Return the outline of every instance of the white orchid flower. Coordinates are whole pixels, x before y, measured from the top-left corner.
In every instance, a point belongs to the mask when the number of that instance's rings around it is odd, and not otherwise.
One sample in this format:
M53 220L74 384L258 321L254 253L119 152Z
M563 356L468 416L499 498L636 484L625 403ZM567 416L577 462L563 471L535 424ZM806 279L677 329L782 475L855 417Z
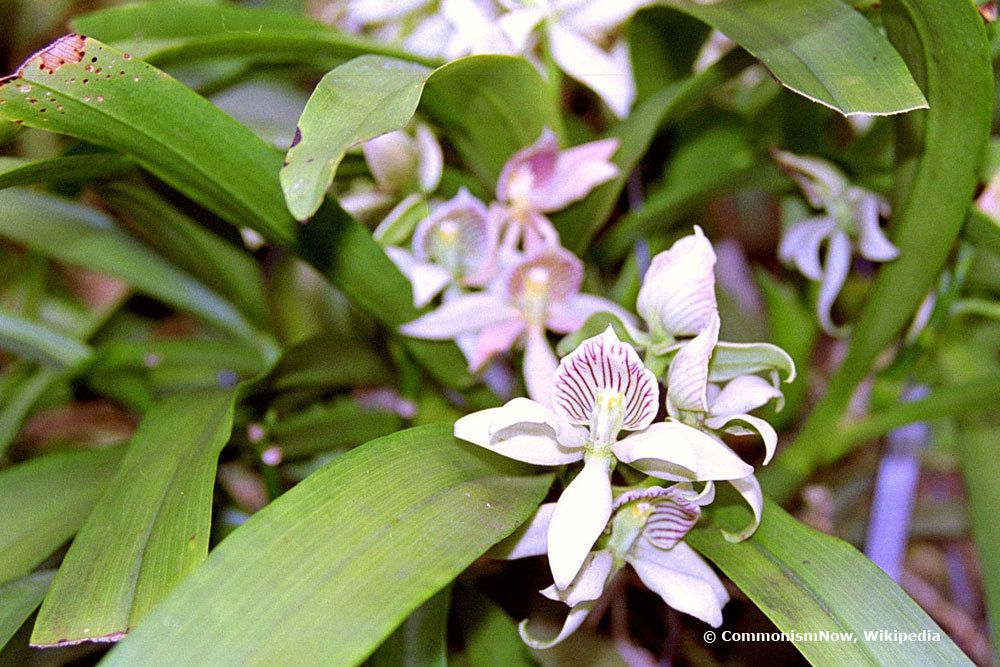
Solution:
M484 204L462 187L454 198L436 206L430 215L417 225L412 242L412 253L397 247L386 247L386 252L404 275L411 281L415 306L423 307L446 288L480 287L486 284L496 272L496 227Z
M443 172L443 153L440 145L430 128L423 124L417 124L412 136L404 131L394 131L379 136L364 143L361 148L375 185L367 184L353 189L340 197L340 205L355 217L365 218L403 198L403 203L380 224L383 229L404 209L434 192L440 183Z
M653 374L644 367L633 347L620 341L610 327L603 334L587 340L561 361L557 371L551 379L553 400L551 408L528 399L516 399L499 408L481 411L459 419L455 425L455 435L505 456L537 465L561 465L583 460L585 466L564 491L555 506L547 532L547 546L550 565L557 588L566 589L579 572L591 548L604 529L612 511L611 472L620 460L656 478L681 482L743 479L754 470L715 438L677 421L653 424L659 401L659 387ZM621 430L634 432L619 440Z
M668 605L716 627L722 623L722 608L730 598L717 574L682 539L698 520L703 500L694 498L678 485L670 488L654 487L630 490L618 496L612 504L613 517L602 541L603 547L589 553L574 580L564 588L553 585L540 592L547 597L568 604L570 611L560 632L551 640L540 640L531 636L524 620L519 628L523 640L534 649L547 649L561 642L580 626L604 591L609 580L627 564L631 565L645 585L660 596ZM525 526L486 555L508 559L540 555L547 553L547 533L554 514L555 503L543 504Z
M536 33L543 33L554 62L568 75L596 93L618 118L624 118L632 107L636 94L627 42L617 34L622 26L638 8L653 3L648 0L499 0L509 11L500 18L500 24L513 46L523 55L530 55L538 42Z
M473 54L500 54L511 55L515 53L515 49L499 26L497 9L491 0L441 0L438 11L423 18L405 38L404 45L409 51L430 57L439 57L450 60Z
M779 259L788 264L792 264L809 279L821 283L817 303L817 317L822 328L831 335L841 335L844 330L833 323L831 313L833 305L849 274L853 250L852 238L856 238L858 254L871 262L884 262L897 258L899 251L886 237L879 225L879 219L889 214L888 202L877 194L852 185L835 166L822 159L795 155L782 151L773 151L774 160L798 183L812 207L824 210L824 214L794 223L785 230L778 249ZM820 249L825 240L827 245L824 257L820 258Z
M507 161L500 173L496 193L501 209L499 214L503 219L502 247L509 253L521 245L529 252L542 246L558 244L558 234L545 214L560 210L588 195L595 187L616 177L619 173L618 167L609 160L619 146L618 139L606 139L584 144L561 151L554 133L546 127L534 144L518 151Z
M553 376L558 362L545 333L548 329L562 334L577 330L594 312L611 311L628 320L629 314L608 299L580 293L583 277L583 262L567 251L557 246L542 249L508 268L504 279L487 291L458 295L435 310L401 327L401 332L414 337L438 340L456 339L464 334L475 333L477 338L468 357L471 370L476 371L498 354L510 350L521 340L525 351L523 369L529 396L546 405L551 401Z

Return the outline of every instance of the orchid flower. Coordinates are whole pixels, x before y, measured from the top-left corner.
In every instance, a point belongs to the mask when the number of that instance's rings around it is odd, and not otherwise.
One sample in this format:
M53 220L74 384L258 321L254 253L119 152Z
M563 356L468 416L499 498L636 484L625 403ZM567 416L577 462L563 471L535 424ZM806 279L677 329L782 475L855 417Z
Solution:
M698 520L704 500L691 497L677 485L669 488L653 487L630 490L618 496L612 503L612 519L602 538L603 546L589 553L574 580L564 588L553 585L541 591L544 596L568 604L570 611L560 632L550 640L538 640L529 634L525 620L519 626L522 639L534 649L547 649L564 640L582 624L612 577L627 564L631 565L645 585L660 596L668 605L716 627L722 623L722 608L729 599L725 587L711 568L695 551L681 540ZM487 555L509 559L540 555L547 552L547 535L555 510L555 503L543 504L525 526Z
M496 271L495 260L496 239L495 226L484 204L462 188L454 198L435 207L430 215L417 225L412 242L412 254L401 248L389 246L384 249L400 270L412 282L414 305L422 308L447 287L459 288L484 286Z
M435 191L440 183L443 171L443 153L439 143L431 130L425 124L418 124L412 136L403 131L394 131L379 136L364 143L361 148L366 162L374 180L374 184L367 183L353 189L340 197L340 204L355 217L364 218L403 199L379 226L384 227L406 210Z
M553 60L567 74L596 93L619 118L624 118L632 107L636 94L627 42L616 33L639 7L652 3L648 0L499 0L508 12L500 18L500 24L512 44L521 54L530 55L537 43L536 31L542 32Z
M521 242L528 253L544 245L558 245L558 234L544 213L561 210L570 204L583 198L599 185L616 177L620 170L609 160L619 146L618 139L606 139L588 143L561 151L554 133L546 127L535 143L515 153L505 164L500 174L496 192L500 207L499 215L504 219L502 246L508 253L515 250Z
M473 54L495 54L514 55L515 49L497 23L498 13L492 0L441 0L438 11L421 20L407 36L404 41L405 47L412 52L429 57L439 57L450 60Z
M600 297L580 293L583 277L583 263L568 251L556 246L542 249L508 268L503 279L484 292L457 295L435 310L401 327L401 333L419 338L438 340L456 339L464 334L475 333L477 337L471 353L467 354L471 371L477 370L497 354L510 350L521 340L525 351L523 369L529 396L546 405L551 401L552 379L558 362L546 336L547 329L563 334L576 330L594 312L611 311L627 319L631 316L614 303Z
M842 173L830 163L814 157L797 156L783 151L773 151L774 159L798 184L812 207L825 211L821 215L797 222L785 229L778 252L781 261L794 265L808 278L821 283L817 303L817 317L822 328L831 335L840 335L844 331L832 322L831 309L848 276L852 255L852 237L856 237L858 253L868 261L883 262L897 258L899 251L885 236L879 225L879 218L889 214L889 204L881 196L850 184ZM820 259L820 247L826 241L827 245L824 257Z
M537 465L556 466L583 460L584 466L556 502L546 534L550 568L557 588L564 591L577 576L597 538L602 534L613 510L610 474L620 461L656 478L681 482L744 479L754 470L717 439L676 420L653 424L659 401L659 385L631 346L620 341L610 327L603 334L584 341L575 351L563 358L550 382L553 386L552 408L525 398L514 399L503 406L466 415L455 423L455 435L505 456ZM633 433L619 439L622 430Z

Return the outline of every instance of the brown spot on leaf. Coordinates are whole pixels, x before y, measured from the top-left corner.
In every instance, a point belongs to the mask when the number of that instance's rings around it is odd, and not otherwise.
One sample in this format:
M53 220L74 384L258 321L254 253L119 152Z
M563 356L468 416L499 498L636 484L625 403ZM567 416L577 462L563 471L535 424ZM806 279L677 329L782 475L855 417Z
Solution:
M302 139L302 135L300 127L296 127L296 130L290 147L294 147L300 143Z
M71 33L54 41L48 46L29 57L18 70L17 75L22 77L25 70L34 63L38 62L38 68L51 74L64 65L78 63L85 57L86 37L75 33Z

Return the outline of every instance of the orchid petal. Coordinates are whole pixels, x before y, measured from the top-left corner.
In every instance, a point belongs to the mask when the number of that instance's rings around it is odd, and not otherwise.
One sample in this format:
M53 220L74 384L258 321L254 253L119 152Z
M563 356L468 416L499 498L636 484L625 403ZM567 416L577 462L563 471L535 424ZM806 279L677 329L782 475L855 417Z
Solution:
M535 143L516 152L506 162L499 175L497 187L497 199L503 203L517 200L529 200L533 189L550 178L554 171L559 152L558 142L555 135L549 128L545 128Z
M370 187L349 191L339 196L338 202L342 208L356 218L363 219L376 211L386 208L393 202L393 198L390 194L380 191L369 182Z
M584 2L577 2L575 8L564 15L563 22L570 26L582 34L594 37L612 32L619 26L627 21L639 8L652 3L648 0L588 0Z
M390 192L398 192L403 189L416 173L418 159L414 140L404 132L397 130L376 137L364 143L362 147L366 162L380 190Z
M751 537L760 524L763 506L763 496L759 481L751 475L745 478L729 481L733 486L748 503L753 513L753 519L750 525L737 533L733 533L722 530L723 536L729 542L741 542Z
M613 565L613 558L610 552L606 550L589 552L576 577L568 587L561 589L554 584L541 591L542 595L552 600L563 602L569 606L574 607L582 603L598 599L604 591L605 585L612 573Z
M556 636L549 640L540 640L533 637L529 632L527 626L527 618L518 625L518 630L523 642L530 647L537 650L542 650L550 648L558 644L575 632L585 620L594 606L594 602L587 602L571 608L562 628Z
M619 139L606 139L580 145L560 152L556 160L554 171L550 177L531 193L531 203L537 210L545 212L558 211L588 195L595 187L618 176L620 172L617 166L610 161L611 156L616 152L620 144Z
M835 165L825 160L809 156L799 156L785 151L773 150L772 157L785 172L796 181L811 205L816 208L824 208L834 199L842 195L848 187L848 181Z
M716 628L722 624L722 607L730 600L724 586L712 569L692 548L682 542L669 550L660 549L641 536L634 544L630 553L626 558L646 586L659 595L672 608L695 617Z
M419 223L414 231L412 245L415 256L421 260L434 261L446 268L458 277L464 278L463 284L483 284L493 272L497 239L494 225L484 204L462 187L454 198L435 207L431 214Z
M612 495L609 470L607 461L594 458L586 460L582 470L565 489L557 502L548 531L548 554L550 566L556 586L564 590L572 583L597 539L604 530L611 513Z
M899 249L890 242L879 225L881 203L878 197L872 194L867 194L859 198L856 208L856 218L858 230L858 246L860 254L869 261L882 262L889 261L899 256Z
M525 328L525 323L518 319L491 325L482 330L475 342L468 356L470 370L477 371L491 359L498 354L510 351L517 339L523 332Z
M490 293L476 293L463 295L445 303L435 310L430 312L415 320L401 326L400 330L404 335L433 340L445 340L452 339L462 333L482 330L489 326L517 318L518 314L498 296Z
M643 281L636 303L638 312L652 329L661 329L672 336L693 336L702 332L708 324L716 308L714 268L716 257L711 245L697 225L694 234L681 238L669 249L654 257Z
M602 391L615 391L621 395L623 413L621 428L632 431L640 430L648 426L656 416L659 390L655 375L645 367L634 348L620 341L610 325L601 335L587 339L561 361L555 374L554 407L558 414L570 423L589 426L598 405Z
M613 506L613 512L628 503L635 502L648 504L650 513L644 526L643 533L653 544L664 549L669 549L682 539L697 522L701 512L699 504L690 499L688 492L679 488L645 487L626 492L615 499Z
M781 260L786 263L793 263L802 274L811 280L818 281L822 280L823 273L820 257L820 247L823 241L836 230L837 225L835 220L830 217L817 217L800 221L792 225L785 230L780 243L778 253Z
M560 423L555 414L544 406L529 399L515 398L503 406L480 411L465 416L455 421L454 432L456 437L491 450L504 456L536 465L560 465L577 461L582 458L581 448L585 440L582 434Z
M403 275L411 281L414 305L418 308L424 307L451 282L452 276L445 270L433 264L418 261L408 252L400 248L389 246L384 249L386 253Z
M604 51L578 33L557 23L549 25L549 44L553 58L563 71L596 93L619 119L628 115L636 96L636 91L628 58L621 55Z
M710 359L718 338L720 322L717 312L711 314L706 329L679 349L669 366L667 385L667 408L671 416L676 416L677 411L708 413L707 391Z
M721 430L732 421L741 421L749 425L760 434L765 446L765 456L763 464L767 466L776 451L778 436L773 427L764 419L747 414L728 414L722 416L706 419L705 425L714 430Z
M638 333L634 316L617 304L605 298L590 294L578 294L566 299L558 301L550 305L547 325L549 329L558 333L570 333L577 330L594 314L600 312L608 312L613 314L623 323L630 335L634 330Z
M781 398L783 393L767 381L755 375L742 375L731 379L710 404L710 412L713 417L745 413L767 404L771 400Z
M523 558L542 555L547 552L547 539L548 529L555 507L555 503L545 503L539 507L531 518L519 527L516 531L486 552L485 557L502 560L515 560Z
M553 380L558 365L558 361L543 329L532 327L527 329L525 340L525 350L523 362L523 371L528 395L533 399L545 405L551 405L553 397Z
M834 303L845 281L850 268L851 260L851 245L847 234L843 232L837 232L831 237L826 254L823 276L817 301L817 314L821 327L829 334L835 336L841 334L841 329L834 324L831 317L831 311Z
M348 7L348 12L352 18L362 24L387 22L392 20L401 18L407 14L429 4L429 0L349 0Z
M753 469L721 442L699 430L675 420L654 424L642 432L629 435L612 446L612 451L619 460L651 476L672 481L694 481L727 480L743 478L753 473Z
M524 53L527 49L529 38L534 30L544 18L543 12L530 8L524 8L510 11L499 18L499 26L517 53Z
M417 174L420 190L426 194L432 193L439 186L443 172L443 154L441 146L434 134L426 125L418 124L415 131L417 162Z

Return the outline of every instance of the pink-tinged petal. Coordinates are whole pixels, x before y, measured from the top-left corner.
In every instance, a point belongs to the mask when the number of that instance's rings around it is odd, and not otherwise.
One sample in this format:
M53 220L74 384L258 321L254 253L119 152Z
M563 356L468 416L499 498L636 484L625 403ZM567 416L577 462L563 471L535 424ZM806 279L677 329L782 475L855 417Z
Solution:
M495 356L511 350L519 336L523 333L525 326L523 321L518 319L500 323L486 327L478 336L468 358L470 370L476 372Z
M659 329L674 337L697 335L705 329L717 308L716 302L714 268L716 257L711 245L699 227L695 227L695 233L680 239L669 249L654 257L643 281L637 300L637 311L654 331Z
M778 166L797 183L812 206L816 208L823 208L835 198L844 194L848 186L847 180L837 167L828 161L810 156L800 156L787 152L774 149L771 154Z
M614 302L599 296L588 294L578 294L569 298L553 303L549 310L548 328L558 333L570 333L577 330L593 315L600 312L612 313L624 324L630 336L633 333L639 334L634 316Z
M404 335L433 340L446 340L455 338L459 334L481 330L492 325L513 320L518 317L517 312L512 309L499 296L488 293L475 293L461 296L445 303L437 309L413 321L401 326L400 330Z
M390 246L385 248L385 252L397 267L410 281L412 286L414 305L419 308L424 307L450 283L452 278L448 272L436 265L418 261L409 253L402 249Z
M536 327L531 327L526 330L523 370L528 395L534 400L545 405L552 405L554 379L558 361L543 329Z
M778 436L773 427L764 419L747 414L728 414L723 416L709 418L704 422L707 427L716 431L724 429L727 425L733 422L743 422L759 433L765 445L765 457L763 464L768 464L776 451Z
M842 231L835 233L831 238L826 253L823 271L817 303L817 314L820 325L829 335L836 336L842 334L842 329L833 323L831 313L833 305L847 277L851 263L851 244L848 235Z
M466 415L455 422L454 431L455 437L468 441L507 457L533 464L551 466L575 462L582 458L581 446L569 446L562 444L566 439L560 437L560 426L554 414L543 406L528 399L517 398L498 408L493 408Z
M441 180L443 172L443 154L441 146L434 134L426 125L421 124L416 127L415 136L417 159L417 178L420 189L424 194L429 194L436 190Z
M604 530L611 513L612 497L609 466L605 460L591 459L586 461L583 469L565 489L559 499L552 517L547 538L549 563L556 586L564 590L572 583L597 539Z
M711 316L704 331L681 347L670 364L668 372L667 389L667 408L672 417L680 411L708 413L707 392L710 360L718 338L720 322L716 311Z
M571 353L562 359L555 375L554 408L561 417L570 423L588 427L597 408L600 394L609 390L621 394L624 408L622 429L635 431L647 428L655 417L658 405L659 388L654 374L646 368L633 347L619 340L610 325L602 334L586 340Z
M757 376L751 375L743 375L732 379L726 385L710 404L710 412L713 417L746 413L763 406L772 400L782 398L782 392L767 381Z
M712 569L693 549L683 542L668 550L661 549L641 537L635 543L627 559L646 586L659 595L672 608L695 617L716 628L722 624L722 608L730 599L724 586Z
M520 215L521 232L523 248L526 253L531 254L552 247L559 247L559 236L552 222L544 215L534 210L525 210ZM512 219L512 225L516 223Z
M675 420L654 424L641 432L629 435L612 446L612 451L619 460L651 476L670 481L700 481L740 479L753 473L753 468L744 462L723 443L715 438L699 430Z
M356 218L364 219L375 212L389 207L392 203L394 198L389 194L381 191L372 186L347 192L339 196L338 201L342 208Z
M380 190L387 192L397 192L405 188L407 184L413 180L417 170L418 158L414 140L402 131L392 131L365 142L362 147L366 162Z
M976 201L976 205L981 211L995 220L1000 220L1000 173L993 176L979 196Z
M610 53L601 49L578 33L557 23L549 25L549 44L553 58L563 71L596 93L607 105L618 118L626 117L635 99L636 92L627 52Z
M863 194L859 197L856 207L856 220L858 228L858 243L859 253L866 259L876 262L883 262L895 259L899 254L899 249L887 239L879 224L880 213L883 203L877 195L862 192Z
M425 261L433 261L447 269L466 284L483 285L494 271L497 240L495 227L484 204L462 187L454 198L435 207L429 216L419 223L414 231L412 244L415 257Z
M569 606L574 607L582 603L596 600L603 594L606 582L612 573L613 565L613 557L608 550L591 551L587 556L576 577L568 587L561 589L554 584L541 591L542 595L552 600L563 602Z
M558 644L574 633L583 623L594 606L594 601L572 607L560 631L554 638L547 640L536 639L527 629L528 621L524 620L518 626L519 633L522 640L527 646L537 650L542 650L550 648Z
M745 478L729 481L733 486L748 503L753 513L753 520L748 526L738 533L723 531L723 537L730 542L741 542L753 535L761 521L763 505L763 497L760 485L755 476L751 475Z
M497 199L502 202L529 201L533 190L542 183L548 181L554 172L559 151L557 139L551 129L545 128L535 143L514 153L502 169L498 179L497 192Z
M540 506L532 517L522 525L513 533L490 549L484 556L501 560L512 560L541 555L547 553L547 539L548 529L555 507L555 503L547 503Z
M545 212L558 211L588 195L595 187L616 177L621 173L618 167L609 160L621 144L618 139L606 139L585 144L559 152L552 176L533 191L531 197L532 204L537 210Z
M628 503L636 502L638 507L648 506L650 513L643 530L643 535L655 545L663 549L670 549L680 541L697 522L700 516L700 506L689 498L685 492L676 488L646 487L625 492L616 498L613 505L613 512Z
M811 280L818 281L822 279L822 270L820 256L820 246L827 237L834 233L837 227L836 221L830 217L817 217L797 222L787 228L783 234L778 250L779 258L787 264L794 264L802 274Z
M522 310L527 320L542 324L548 319L548 304L565 300L578 294L583 280L583 264L576 256L563 248L553 247L529 255L510 268L504 282L507 297Z

